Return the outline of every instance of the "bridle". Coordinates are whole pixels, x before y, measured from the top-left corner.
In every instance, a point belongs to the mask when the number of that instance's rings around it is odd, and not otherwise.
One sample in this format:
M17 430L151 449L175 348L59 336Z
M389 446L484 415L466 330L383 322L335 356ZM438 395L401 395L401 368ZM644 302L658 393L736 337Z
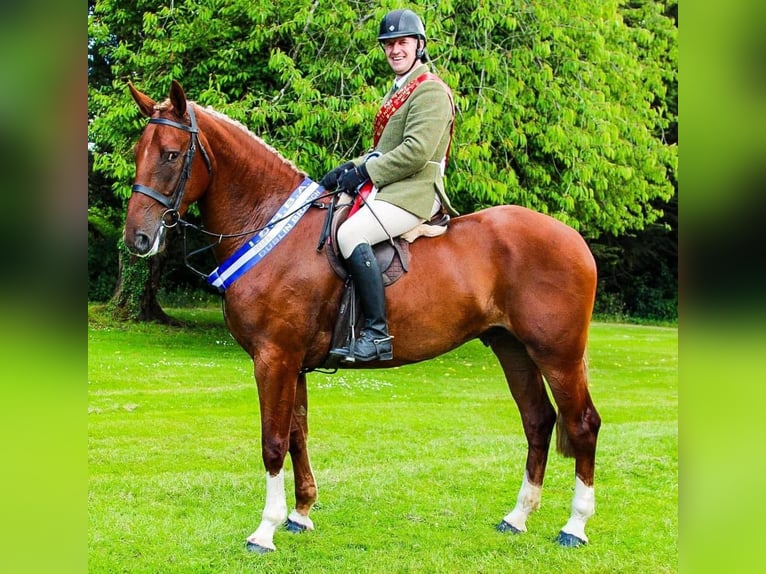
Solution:
M190 104L187 108L191 125L187 125L163 118L151 118L148 123L167 125L190 133L191 141L186 153L183 167L176 187L172 195L168 197L152 188L139 184L133 184L132 193L141 193L153 199L167 208L161 218L162 226L168 228L173 227L179 222L179 208L185 192L185 188L190 175L197 144L198 143L209 174L212 174L212 166L208 154L199 139L199 132L193 108Z
M209 174L212 174L212 165L207 152L199 139L199 130L193 108L189 105L187 109L190 120L190 126L163 118L151 118L148 123L165 125L191 133L191 138L190 144L185 156L184 164L175 189L171 196L165 195L150 187L139 184L132 185L132 192L145 195L155 200L166 208L161 217L161 227L166 228L172 228L180 223L183 230L183 243L184 263L188 269L206 281L208 274L197 269L190 263L189 258L211 249L224 239L235 238L256 234L263 229L287 219L307 205L324 209L328 209L327 205L320 203L319 200L329 197L335 197L341 191L334 191L323 194L311 201L297 206L283 217L269 223L262 227L231 234L215 233L182 219L178 211L185 192L185 188L191 173L191 167L198 144ZM187 228L193 229L207 236L216 238L217 241L194 251L189 251L187 244Z

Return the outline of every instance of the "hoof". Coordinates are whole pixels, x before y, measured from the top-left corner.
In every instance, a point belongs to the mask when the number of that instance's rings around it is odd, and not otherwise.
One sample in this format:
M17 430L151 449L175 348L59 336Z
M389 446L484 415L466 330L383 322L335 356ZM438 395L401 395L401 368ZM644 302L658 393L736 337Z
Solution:
M307 531L307 527L292 520L288 519L285 525L285 529L289 532L297 534Z
M274 549L264 547L253 543L248 541L246 544L246 548L248 552L260 554L265 554L274 551Z
M568 547L573 548L583 546L587 544L587 542L571 534L561 531L556 539L559 545L563 547Z
M513 534L518 534L523 532L512 525L503 520L496 526L496 530L502 533L509 532Z

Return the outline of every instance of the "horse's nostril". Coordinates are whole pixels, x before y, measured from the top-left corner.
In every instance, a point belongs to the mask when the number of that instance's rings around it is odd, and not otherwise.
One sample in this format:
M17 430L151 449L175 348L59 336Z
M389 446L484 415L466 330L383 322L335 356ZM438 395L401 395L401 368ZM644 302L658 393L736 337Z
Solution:
M151 242L149 236L140 232L136 232L134 240L134 245L137 253L142 254L148 252L151 246Z

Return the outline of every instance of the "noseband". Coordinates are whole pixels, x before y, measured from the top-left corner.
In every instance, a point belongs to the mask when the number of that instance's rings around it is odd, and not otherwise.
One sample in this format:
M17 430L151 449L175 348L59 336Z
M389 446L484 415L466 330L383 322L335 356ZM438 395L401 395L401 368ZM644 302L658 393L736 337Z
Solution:
M151 118L148 123L167 125L191 133L190 145L185 155L185 159L181 174L173 194L169 197L147 186L136 184L132 186L132 193L140 193L150 197L167 208L162 217L162 226L171 228L177 224L179 217L178 210L184 195L196 149L198 143L209 174L213 172L209 156L199 140L199 132L193 108L190 104L187 108L189 114L191 125L189 126L170 120L162 118Z

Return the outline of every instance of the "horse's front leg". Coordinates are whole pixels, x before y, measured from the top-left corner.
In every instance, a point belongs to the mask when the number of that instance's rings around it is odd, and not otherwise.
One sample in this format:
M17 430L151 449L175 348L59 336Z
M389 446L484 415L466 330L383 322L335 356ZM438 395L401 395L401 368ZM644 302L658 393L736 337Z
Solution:
M308 405L305 373L298 377L297 390L293 412L290 434L289 452L293 463L296 505L294 510L290 513L287 523L287 530L296 533L314 529L313 523L308 515L317 498L317 487L309 458L307 442L308 430Z
M261 437L263 462L266 469L266 499L261 522L257 529L247 539L247 549L252 552L263 553L276 550L273 540L275 531L282 526L287 518L287 508L284 481L283 465L290 441L290 431L299 373L299 362L291 361L284 353L277 349L271 349L272 352L262 351L254 357L256 382L258 387L261 421Z

